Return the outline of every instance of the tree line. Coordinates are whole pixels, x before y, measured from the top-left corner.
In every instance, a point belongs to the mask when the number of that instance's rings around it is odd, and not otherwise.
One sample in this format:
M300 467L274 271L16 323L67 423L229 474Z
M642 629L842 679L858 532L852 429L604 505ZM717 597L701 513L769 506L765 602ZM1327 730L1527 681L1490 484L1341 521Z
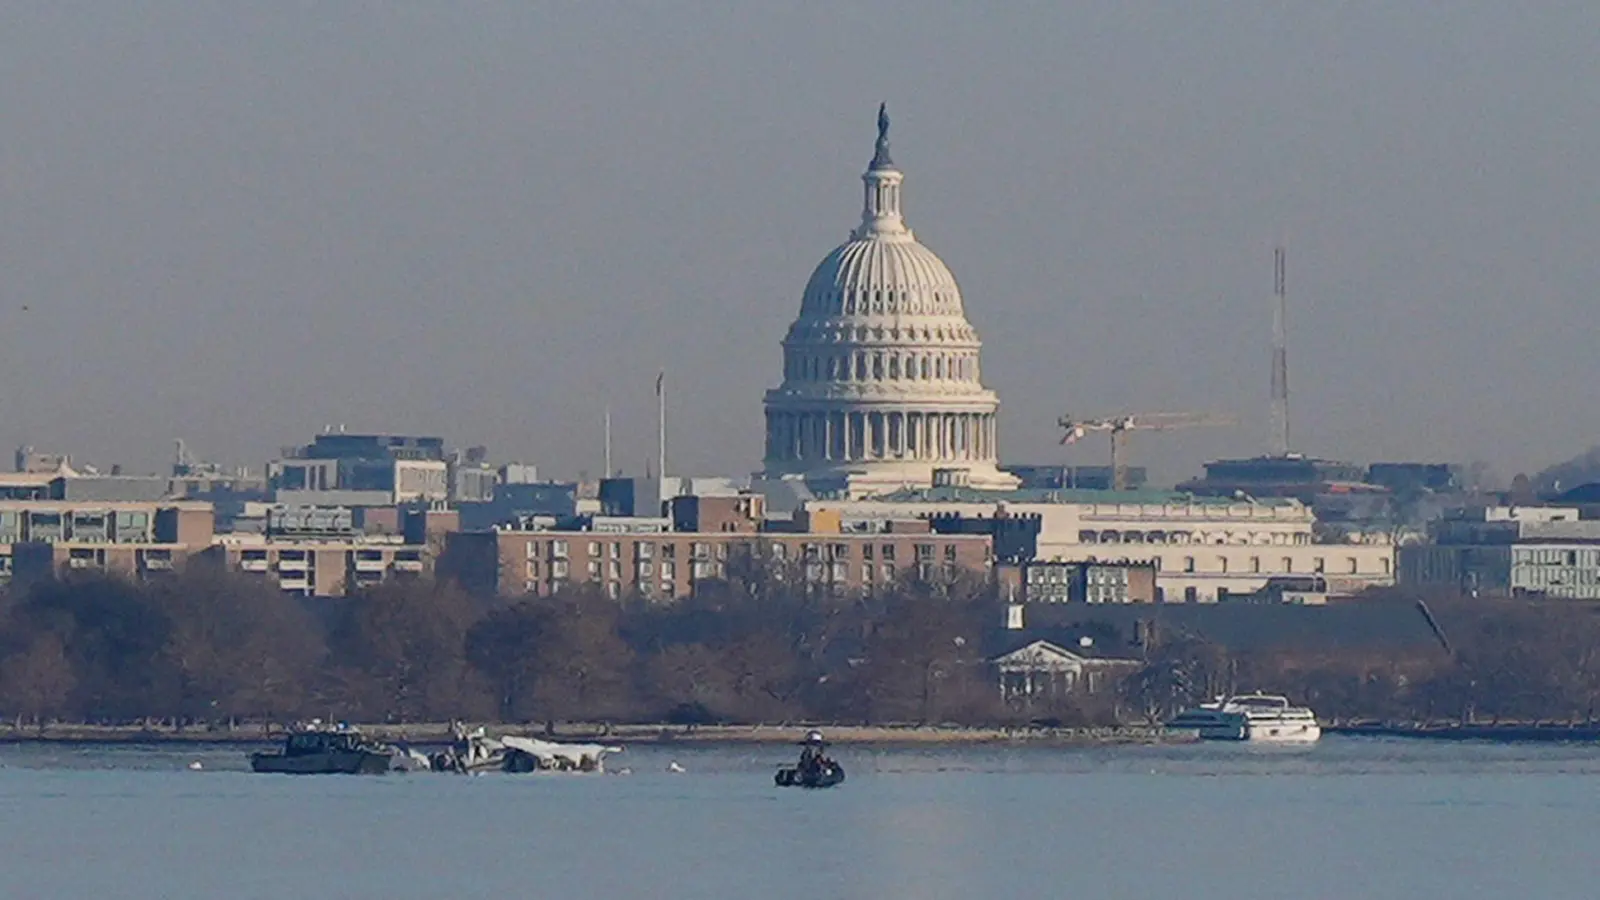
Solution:
M46 582L0 595L0 716L13 723L286 722L313 717L374 723L440 722L454 719L532 724L571 722L730 723L834 722L1082 725L1158 721L1188 704L1222 693L1255 688L1287 693L1327 718L1399 719L1591 719L1600 689L1600 619L1587 607L1559 602L1434 600L1450 644L1381 651L1285 645L1243 653L1187 633L1152 636L1126 650L1142 661L1122 682L1094 695L1076 694L1024 703L1005 701L985 655L1004 616L994 587L974 580L942 585L908 582L872 595L835 594L760 574L736 575L671 604L611 598L577 587L546 597L483 600L446 581L394 581L339 599L294 599L249 576L195 565L169 578L143 583L98 577ZM1415 603L1399 595L1370 602Z
M976 722L999 714L981 702L993 692L972 656L989 609L986 590L977 585L908 583L869 598L801 589L777 578L731 579L670 604L611 599L579 586L548 596L485 601L446 581L394 581L339 599L293 599L248 576L195 565L165 579L140 583L99 576L47 582L0 596L0 715L13 722L284 722L313 717L374 723L439 722L455 719L525 723L592 722L739 723L799 721L922 721L937 717Z

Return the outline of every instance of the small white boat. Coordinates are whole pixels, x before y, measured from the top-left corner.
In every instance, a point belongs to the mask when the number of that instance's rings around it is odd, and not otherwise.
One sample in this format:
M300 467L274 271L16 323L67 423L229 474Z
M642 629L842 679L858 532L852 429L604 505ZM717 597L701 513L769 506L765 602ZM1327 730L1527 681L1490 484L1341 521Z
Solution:
M1203 740L1222 740L1276 743L1312 743L1320 738L1321 730L1314 714L1309 708L1292 705L1286 697L1255 693L1221 698L1185 711L1166 723L1167 728L1178 730L1194 730Z

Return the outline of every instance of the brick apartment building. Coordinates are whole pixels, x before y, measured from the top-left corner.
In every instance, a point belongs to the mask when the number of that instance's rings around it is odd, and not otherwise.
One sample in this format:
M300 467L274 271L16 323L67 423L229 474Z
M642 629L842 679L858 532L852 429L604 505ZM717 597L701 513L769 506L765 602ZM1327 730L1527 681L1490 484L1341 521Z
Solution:
M211 544L214 533L214 515L210 503L175 502L0 500L0 574L25 582L74 572L95 571L138 577L169 571Z
M596 584L610 597L638 594L664 601L689 595L701 581L724 579L744 565L794 572L794 577L844 590L867 590L910 578L950 580L965 572L987 577L992 561L990 536L933 534L926 522L887 522L874 532L841 532L837 516L798 517L792 522L764 523L761 497L746 494L729 497L680 497L672 502L668 519L589 517L580 528L565 530L503 530L449 534L438 571L475 592L505 596L548 595L568 585Z

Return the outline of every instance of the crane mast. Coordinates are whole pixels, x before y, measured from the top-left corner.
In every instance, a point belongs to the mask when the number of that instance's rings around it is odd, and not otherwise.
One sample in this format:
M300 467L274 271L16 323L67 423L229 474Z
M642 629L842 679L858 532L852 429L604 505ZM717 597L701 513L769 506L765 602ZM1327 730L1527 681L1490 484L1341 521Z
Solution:
M1127 489L1128 445L1130 432L1137 430L1152 431L1165 431L1196 427L1218 426L1235 424L1232 417L1210 413L1171 412L1165 413L1125 414L1110 417L1078 419L1068 416L1061 417L1057 424L1066 431L1060 443L1070 445L1090 432L1105 432L1109 434L1111 455L1112 488L1119 491Z

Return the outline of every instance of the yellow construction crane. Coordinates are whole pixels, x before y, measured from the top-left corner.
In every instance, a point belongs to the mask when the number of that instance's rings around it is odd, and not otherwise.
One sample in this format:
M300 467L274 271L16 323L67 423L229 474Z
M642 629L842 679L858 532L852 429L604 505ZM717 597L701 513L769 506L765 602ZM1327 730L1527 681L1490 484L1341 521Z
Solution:
M1135 430L1164 431L1195 427L1221 426L1235 424L1233 417L1217 414L1185 412L1167 412L1162 413L1126 414L1103 418L1076 419L1069 416L1062 416L1057 423L1066 431L1060 444L1074 443L1090 432L1109 432L1111 444L1112 487L1116 490L1126 490L1128 433Z

